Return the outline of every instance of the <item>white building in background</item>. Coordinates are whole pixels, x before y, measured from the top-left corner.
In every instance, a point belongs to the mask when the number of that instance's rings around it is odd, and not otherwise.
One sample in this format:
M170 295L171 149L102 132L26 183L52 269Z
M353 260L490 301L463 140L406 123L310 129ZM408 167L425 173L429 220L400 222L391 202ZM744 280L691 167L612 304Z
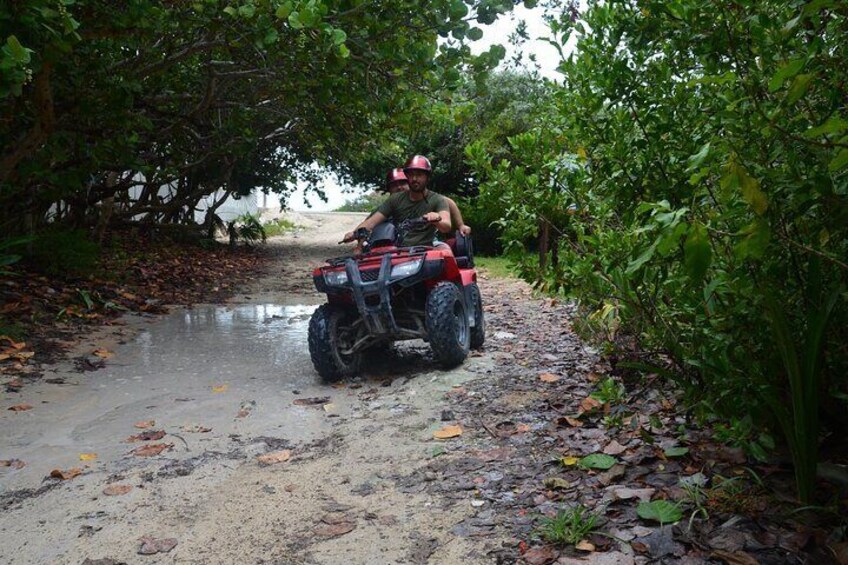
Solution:
M230 222L241 216L246 214L257 215L261 213L260 207L257 202L263 202L263 209L264 205L263 196L266 196L259 190L255 189L248 195L235 199L231 196L216 210L216 214L225 222ZM223 190L218 190L214 194L206 196L199 202L194 214L195 220L199 223L203 223L205 219L207 209L223 196Z

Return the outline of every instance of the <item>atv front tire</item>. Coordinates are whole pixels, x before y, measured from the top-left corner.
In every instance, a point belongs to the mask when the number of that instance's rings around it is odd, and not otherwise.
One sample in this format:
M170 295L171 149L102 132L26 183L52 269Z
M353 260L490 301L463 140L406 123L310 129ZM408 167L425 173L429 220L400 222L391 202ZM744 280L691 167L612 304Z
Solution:
M476 350L481 348L485 341L485 322L481 294L477 283L471 283L470 287L471 306L474 310L474 317L475 325L470 330L470 348Z
M316 370L325 382L335 382L344 378L349 378L358 374L362 358L361 352L346 354L340 352L350 347L355 340L350 334L349 326L356 319L356 315L349 310L326 304L319 307L313 314L310 320L308 332L308 345L312 362Z
M435 356L444 367L452 367L462 363L469 353L470 340L469 327L464 304L460 290L456 285L450 282L440 282L431 290L426 302L426 316L425 323L431 348Z

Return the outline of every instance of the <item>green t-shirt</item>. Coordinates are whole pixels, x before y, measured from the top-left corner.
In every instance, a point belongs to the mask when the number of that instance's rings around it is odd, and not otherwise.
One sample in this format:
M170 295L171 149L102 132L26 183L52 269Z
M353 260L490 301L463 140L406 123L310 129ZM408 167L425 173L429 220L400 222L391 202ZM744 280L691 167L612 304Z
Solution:
M425 198L418 201L411 200L408 191L403 191L389 196L376 210L388 218L392 218L399 223L404 220L420 217L429 212L441 212L450 210L444 196L431 191L427 191ZM407 233L403 241L403 246L433 245L436 229L435 225L431 224L420 228L414 229Z

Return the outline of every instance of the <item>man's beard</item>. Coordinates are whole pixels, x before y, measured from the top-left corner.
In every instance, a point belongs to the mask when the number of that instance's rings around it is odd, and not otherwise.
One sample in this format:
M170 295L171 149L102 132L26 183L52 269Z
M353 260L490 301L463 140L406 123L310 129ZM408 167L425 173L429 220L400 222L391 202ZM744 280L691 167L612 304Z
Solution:
M410 190L413 192L422 192L426 189L426 185L425 183L421 183L417 185L413 184L410 185Z

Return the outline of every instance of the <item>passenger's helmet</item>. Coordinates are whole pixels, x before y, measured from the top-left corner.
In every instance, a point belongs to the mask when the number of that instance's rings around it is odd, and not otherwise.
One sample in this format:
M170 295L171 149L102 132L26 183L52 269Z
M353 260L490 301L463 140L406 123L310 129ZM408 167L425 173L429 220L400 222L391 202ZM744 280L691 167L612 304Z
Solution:
M399 182L407 182L407 178L402 168L394 168L387 173L385 185L387 189L392 183Z
M421 155L413 155L406 163L403 169L407 172L411 170L420 170L426 172L429 176L432 172L432 168L429 160L425 156Z

